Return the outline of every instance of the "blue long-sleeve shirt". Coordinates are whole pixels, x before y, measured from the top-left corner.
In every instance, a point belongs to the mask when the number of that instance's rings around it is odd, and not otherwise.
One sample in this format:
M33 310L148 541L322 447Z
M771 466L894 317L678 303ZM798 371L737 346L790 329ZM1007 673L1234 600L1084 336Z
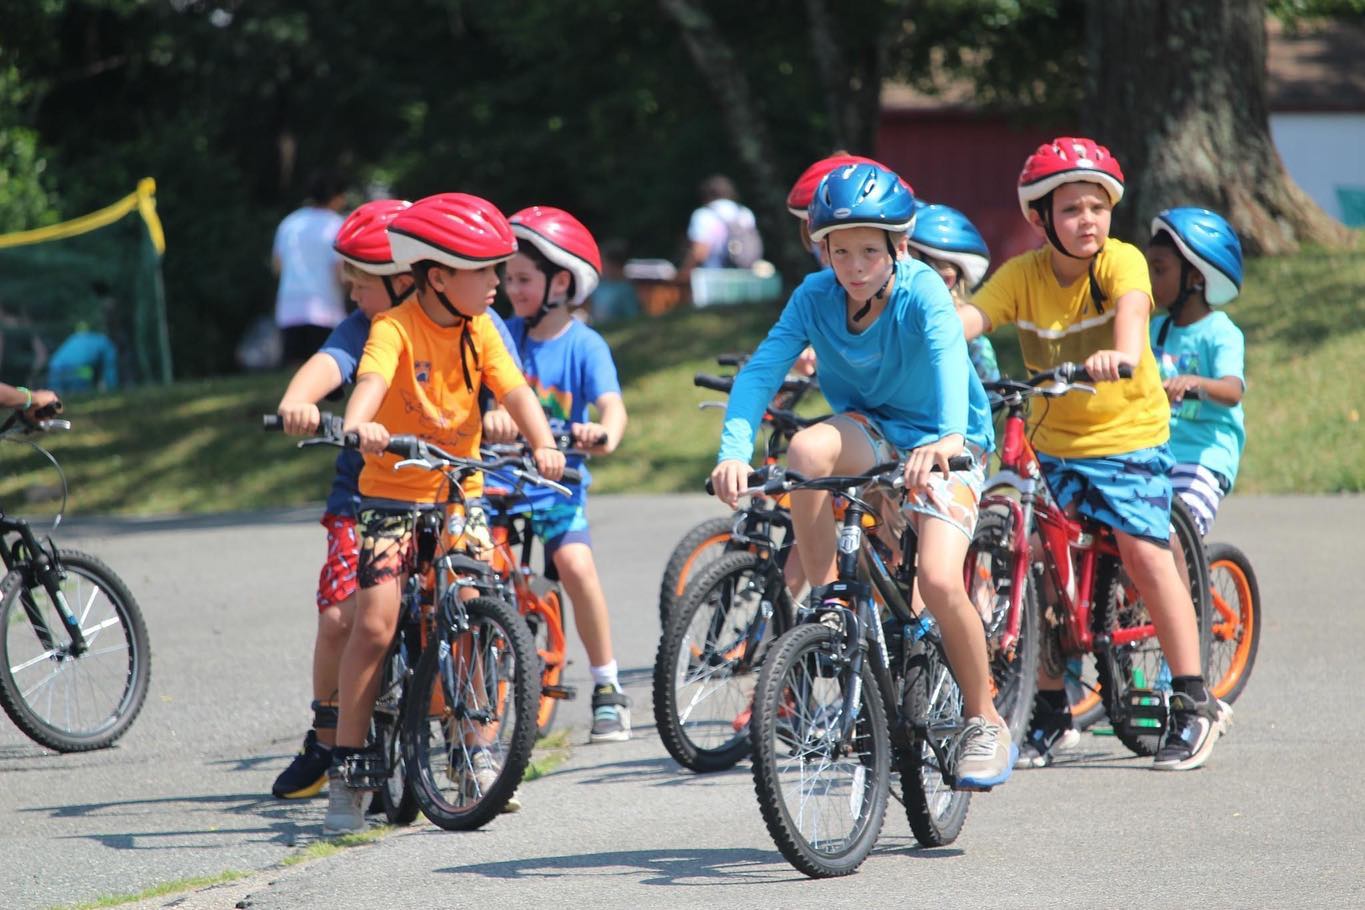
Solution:
M821 389L835 413L858 412L874 418L890 442L903 452L955 433L986 451L993 449L993 431L988 400L970 360L960 320L945 285L935 272L917 260L900 260L888 304L877 320L857 335L846 328L845 293L829 269L809 275L793 293L779 319L737 376L729 398L718 460L735 459L750 462L764 409L800 352L809 343L816 351Z

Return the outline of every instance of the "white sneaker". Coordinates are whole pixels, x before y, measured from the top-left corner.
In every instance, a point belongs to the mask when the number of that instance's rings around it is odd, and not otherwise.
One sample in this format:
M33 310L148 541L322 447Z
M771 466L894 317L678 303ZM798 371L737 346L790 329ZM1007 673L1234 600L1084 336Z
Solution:
M1007 727L991 723L981 716L966 718L965 727L958 740L956 765L957 789L972 790L988 790L1003 783L1009 778L1018 755Z
M478 749L470 753L470 763L472 772L466 780L465 795L468 800L481 800L494 787L501 772L500 763L485 749ZM500 811L506 815L520 811L522 804L518 797L518 792L514 791Z
M323 824L323 834L331 836L358 833L367 830L364 807L366 791L355 789L347 785L338 770L334 768L328 772L328 789L329 799L327 812Z

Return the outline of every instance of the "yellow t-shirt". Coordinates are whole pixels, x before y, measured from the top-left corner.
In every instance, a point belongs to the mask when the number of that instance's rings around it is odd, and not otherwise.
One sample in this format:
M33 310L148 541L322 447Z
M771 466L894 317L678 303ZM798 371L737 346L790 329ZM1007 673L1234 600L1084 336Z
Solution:
M473 390L467 389L461 363L463 326L443 327L432 321L415 298L374 318L356 376L376 372L389 384L387 392L374 418L395 435L412 433L456 455L477 458L481 436L481 413L477 402L480 389L485 383L499 401L527 382L509 354L495 326L486 314L472 318L468 325L477 359L466 353ZM415 467L394 471L398 457L387 453L378 456L366 454L358 485L362 496L412 502L433 503L445 485L442 474ZM466 493L477 493L482 485L477 474L473 485L465 483Z
M1097 311L1086 275L1063 288L1052 271L1049 247L1018 255L1005 263L971 299L996 328L1012 323L1016 325L1024 362L1031 373L1045 370L1067 361L1081 363L1095 351L1115 348L1113 323L1118 299L1130 291L1140 291L1152 298L1146 259L1135 246L1110 238L1094 262L1094 272L1105 297L1102 311ZM1169 439L1169 406L1144 327L1140 360L1130 380L1096 383L1097 394L1073 392L1060 398L1034 401L1029 423L1037 450L1061 458L1107 456L1160 445Z

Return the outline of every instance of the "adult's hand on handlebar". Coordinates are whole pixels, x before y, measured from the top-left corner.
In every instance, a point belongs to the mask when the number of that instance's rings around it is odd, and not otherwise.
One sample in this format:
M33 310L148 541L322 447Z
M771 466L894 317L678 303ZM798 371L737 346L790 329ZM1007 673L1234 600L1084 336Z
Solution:
M962 435L951 434L934 442L913 449L906 461L904 473L905 489L910 492L927 491L934 466L939 468L945 478L951 473L949 459L962 453L964 449L964 441Z
M538 472L548 480L559 481L563 475L565 467L565 457L562 451L556 446L543 446L534 450L532 454Z
M751 469L748 463L738 459L727 459L718 463L710 477L715 496L732 508L737 508L740 494L746 486Z
M501 408L495 408L486 412L483 417L483 433L486 440L492 443L506 443L516 441L519 431L515 421L507 411Z
M282 401L277 409L277 413L281 419L283 432L289 435L300 436L313 434L317 429L321 421L319 409L315 404L307 402L296 402Z
M378 455L384 453L391 437L389 432L383 424L372 422L364 422L350 428L346 428L348 432L355 432L358 440L358 447L363 453Z
M1123 365L1136 366L1125 353L1115 350L1100 350L1089 356L1084 362L1084 366L1093 381L1099 382L1108 381L1116 381L1121 378L1120 369Z

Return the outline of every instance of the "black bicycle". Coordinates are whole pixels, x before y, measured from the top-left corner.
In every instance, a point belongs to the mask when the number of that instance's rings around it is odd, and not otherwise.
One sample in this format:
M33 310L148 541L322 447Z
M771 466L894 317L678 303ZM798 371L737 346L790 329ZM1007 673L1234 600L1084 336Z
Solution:
M883 823L893 769L899 771L907 819L919 843L938 847L956 839L966 818L971 793L956 790L955 746L964 727L962 695L949 667L936 624L915 615L910 607L918 544L912 528L902 534L900 563L891 570L891 551L866 525L876 526L877 508L866 500L870 490L900 496L904 463L886 463L862 475L808 479L773 468L751 475L750 484L771 496L802 489L832 492L846 501L838 538L837 580L823 592L819 602L800 611L797 625L775 642L764 660L754 698L751 734L755 788L763 818L782 855L798 870L815 878L854 873L873 848ZM970 457L949 459L952 471L970 468Z
M0 558L7 570L0 588L0 702L15 724L34 741L59 752L79 752L110 746L126 732L143 707L149 686L151 655L146 627L140 608L122 580L108 566L92 555L55 545L50 537L41 541L27 520L6 514L0 504ZM61 477L62 499L54 527L59 523L67 502L66 479L53 455L27 437L43 432L70 429L70 421L48 417L29 424L16 412L0 428L0 440L26 443L49 460Z

